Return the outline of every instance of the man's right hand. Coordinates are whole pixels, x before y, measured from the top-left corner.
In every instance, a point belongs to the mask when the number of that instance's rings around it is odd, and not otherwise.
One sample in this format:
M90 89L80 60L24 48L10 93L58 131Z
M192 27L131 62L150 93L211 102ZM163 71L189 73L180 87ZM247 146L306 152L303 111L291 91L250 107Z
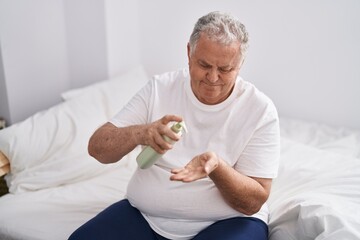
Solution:
M168 150L172 148L172 144L166 141L163 136L167 136L169 138L174 141L178 141L180 137L175 133L171 130L171 126L169 126L169 122L178 122L183 121L182 117L175 115L166 115L158 120L144 126L144 133L139 136L141 145L145 145L150 146L158 153L163 154Z
M113 163L118 161L131 151L138 145L148 145L154 148L154 150L162 154L173 147L171 144L166 142L162 136L166 136L176 142L179 138L170 128L167 124L173 121L177 122L182 121L182 117L174 115L166 115L153 123L142 125L135 125L124 127L115 127L112 123L108 122L96 130L89 140L88 150L90 155L102 163Z

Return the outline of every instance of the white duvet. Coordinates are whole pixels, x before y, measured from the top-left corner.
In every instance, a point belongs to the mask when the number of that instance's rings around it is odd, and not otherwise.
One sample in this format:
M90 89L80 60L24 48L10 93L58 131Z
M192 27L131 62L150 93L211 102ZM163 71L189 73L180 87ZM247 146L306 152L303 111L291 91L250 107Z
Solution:
M19 194L8 194L0 198L0 240L65 240L77 228L106 207L124 197L126 187L128 180L132 174L133 167L124 165L120 168L103 173L99 176L87 180L61 186L30 192L26 192Z
M118 163L106 165L101 164L87 154L87 145L89 138L96 128L103 124L111 117L145 84L148 79L143 67L138 67L125 74L110 80L104 81L86 88L74 90L64 93L63 97L66 101L47 110L37 113L24 121L0 131L0 149L9 159L11 166L11 173L5 176L10 193L0 198L0 240L12 239L17 240L64 240L77 228L109 205L123 198L129 180L136 166L134 161L129 161L140 152L136 149Z
M142 68L138 68L116 79L106 81L87 88L64 93L65 102L51 109L35 115L21 123L0 131L0 149L11 161L11 173L6 178L11 193L0 198L0 240L64 240L77 228L106 207L124 197L127 183L136 167L135 158L137 149L117 164L109 165L101 165L87 155L86 146L89 136L101 124L108 119L148 80ZM360 239L360 132L316 123L280 118L282 141L281 158L278 178L274 180L270 197L268 201L270 210L269 234L270 240L313 239Z
M269 201L271 215L270 218L270 239L276 240L303 239L301 240L314 239L360 239L360 159L349 156L346 156L326 150L322 150L309 146L284 138L282 138L282 155L278 178L274 180L273 187Z

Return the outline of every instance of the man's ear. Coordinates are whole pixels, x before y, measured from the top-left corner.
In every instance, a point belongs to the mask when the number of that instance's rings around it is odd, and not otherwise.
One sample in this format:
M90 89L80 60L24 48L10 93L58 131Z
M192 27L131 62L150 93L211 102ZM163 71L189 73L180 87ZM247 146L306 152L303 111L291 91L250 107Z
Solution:
M190 63L190 43L187 44L187 50L188 60Z
M244 58L243 56L240 64L240 69L243 65L246 57L244 55Z

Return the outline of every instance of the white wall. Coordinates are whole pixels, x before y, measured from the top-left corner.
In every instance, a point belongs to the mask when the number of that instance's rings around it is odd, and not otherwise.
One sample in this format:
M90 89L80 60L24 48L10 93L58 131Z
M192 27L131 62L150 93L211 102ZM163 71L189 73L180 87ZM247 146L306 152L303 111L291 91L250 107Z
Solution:
M67 46L66 50L68 57L67 62L69 70L70 86L72 88L81 87L108 78L108 60L106 29L105 2L97 0L63 0L64 10L62 13L65 21L66 37Z
M140 41L139 30L139 10L138 1L116 0L105 0L105 7L107 46L107 50L108 72L110 77L113 77L124 72L130 68L139 65L141 61L140 56L139 39Z
M25 0L12 1L0 0L0 95L0 116L4 117L9 124L21 121L36 112L47 108L61 101L60 93L71 88L81 87L108 78L110 74L114 74L121 67L114 64L118 60L122 62L128 58L123 55L120 59L115 59L123 49L139 49L134 44L130 45L128 40L127 46L117 47L116 43L108 44L108 37L112 39L119 39L127 25L116 32L113 28L107 37L107 16L115 16L115 11L111 15L106 13L111 6L105 5L105 0L55 0L51 1L45 0L35 0L31 1ZM126 5L123 1L121 6L116 6L125 13L120 16L132 15L136 16L134 7L130 11L126 11ZM116 24L110 17L112 26ZM131 59L139 58L138 54Z
M8 99L6 88L5 77L4 69L2 59L1 47L0 48L0 118L4 118L6 120L4 121L9 121L10 112L9 108ZM0 46L1 46L1 42L0 41Z
M360 101L360 14L360 1L354 0L338 0L294 1L276 0L272 1L260 0L202 0L192 1L140 0L141 48L143 61L150 73L158 73L179 68L187 65L186 50L187 41L196 20L201 16L209 11L218 10L230 12L238 16L247 27L251 38L249 53L242 70L242 76L247 80L252 82L273 99L278 108L280 115L325 122L334 125L344 125L360 129L360 107L357 106Z
M39 1L8 1L2 0L0 3L0 41L3 75L1 79L1 109L5 111L0 113L10 123L23 119L36 111L50 106L61 100L57 92L67 88L68 84L68 71L64 19L62 13L62 1L49 1L45 0ZM7 99L3 101L5 94Z
M231 12L239 17L247 27L251 38L249 53L242 70L242 76L255 84L273 99L278 108L280 115L325 122L329 124L360 128L360 111L356 104L360 102L360 28L360 0L317 0L313 1L257 0L201 0L193 1L139 0L135 1L115 0L35 0L31 1L25 0L10 1L0 0L0 87L0 115L7 116L10 122L17 122L39 110L44 109L60 101L60 92L73 87L79 87L114 76L142 62L151 75L187 66L186 45L194 24L199 17L210 11L219 10Z

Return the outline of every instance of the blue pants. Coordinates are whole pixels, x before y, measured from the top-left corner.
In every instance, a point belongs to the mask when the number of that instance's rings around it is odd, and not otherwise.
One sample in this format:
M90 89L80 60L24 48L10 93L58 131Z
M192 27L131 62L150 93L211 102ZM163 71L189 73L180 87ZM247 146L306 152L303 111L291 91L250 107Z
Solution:
M101 212L78 229L69 237L69 240L165 240L167 239L154 232L138 210L130 205L129 201L125 199L113 204ZM218 221L203 230L196 235L192 240L240 240L244 239L259 240L264 240L268 239L268 227L264 222L258 219L249 217L237 217Z

